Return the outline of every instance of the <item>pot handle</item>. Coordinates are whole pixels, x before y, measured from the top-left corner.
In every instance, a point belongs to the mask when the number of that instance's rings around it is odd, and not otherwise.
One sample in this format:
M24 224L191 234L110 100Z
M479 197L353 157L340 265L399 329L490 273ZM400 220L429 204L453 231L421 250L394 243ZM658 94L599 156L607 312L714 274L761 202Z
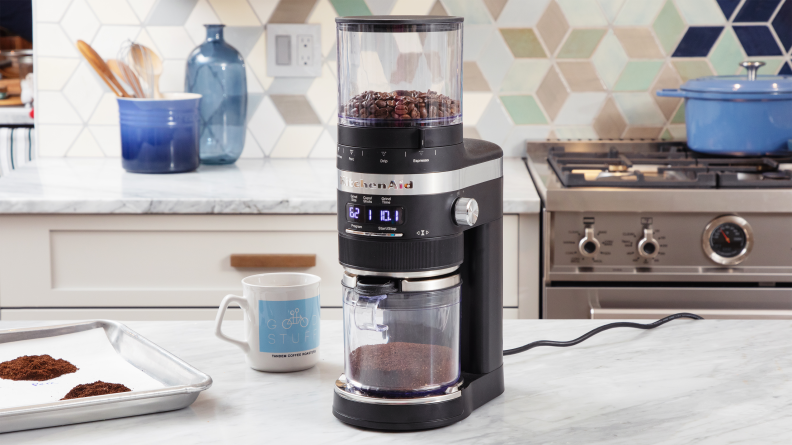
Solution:
M657 96L662 97L679 97L683 98L687 97L687 96L686 92L678 89L663 89L656 92Z

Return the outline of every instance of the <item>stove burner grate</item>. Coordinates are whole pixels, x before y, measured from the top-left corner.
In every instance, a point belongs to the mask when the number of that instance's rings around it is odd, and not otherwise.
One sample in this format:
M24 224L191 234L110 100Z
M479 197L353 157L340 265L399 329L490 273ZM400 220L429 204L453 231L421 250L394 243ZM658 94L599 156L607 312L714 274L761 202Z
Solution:
M710 157L692 152L680 146L671 146L663 151L642 153L622 152L613 147L608 152L568 152L562 147L551 147L548 153L548 161L564 187L614 187L637 188L792 188L792 171L783 168L782 164L792 162L791 158L752 157L734 158Z

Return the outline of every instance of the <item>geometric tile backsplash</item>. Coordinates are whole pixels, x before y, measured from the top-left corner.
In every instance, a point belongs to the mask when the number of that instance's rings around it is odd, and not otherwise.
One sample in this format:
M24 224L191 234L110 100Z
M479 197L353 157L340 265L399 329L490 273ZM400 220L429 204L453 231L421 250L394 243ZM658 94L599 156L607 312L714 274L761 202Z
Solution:
M465 136L486 139L501 145L508 156L519 156L527 139L685 139L684 111L680 99L655 97L656 89L675 88L688 79L709 75L737 74L742 60L762 60L767 64L759 74L792 74L792 0L35 0L34 7L37 90L36 117L40 156L120 156L118 113L114 96L78 54L73 43L79 39L89 42L103 58L114 58L121 43L128 38L148 45L164 59L164 72L159 84L162 92L183 92L186 57L205 38L204 23L224 23L226 40L245 56L249 94L246 142L243 157L335 157L336 83L335 17L344 15L399 14L464 15L463 116ZM267 78L264 26L268 23L316 23L321 25L322 75L317 78Z

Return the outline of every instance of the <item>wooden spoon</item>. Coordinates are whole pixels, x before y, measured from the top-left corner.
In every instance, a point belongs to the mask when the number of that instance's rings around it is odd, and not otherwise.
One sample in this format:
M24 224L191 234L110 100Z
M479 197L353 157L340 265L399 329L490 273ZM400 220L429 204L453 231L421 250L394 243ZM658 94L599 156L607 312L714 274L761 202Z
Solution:
M135 97L140 98L145 98L145 94L136 75L126 63L113 59L107 60L107 65L114 74L132 88Z
M95 51L91 46L82 40L77 40L77 46L82 55L105 82L110 89L119 97L130 97L128 94L116 79L111 70L104 61Z
M136 66L138 73L147 73L145 76L151 75L151 79L144 79L152 88L154 98L158 99L162 98L158 84L159 78L163 71L162 61L153 50L143 45L137 44L133 44L130 49L130 54L133 62Z

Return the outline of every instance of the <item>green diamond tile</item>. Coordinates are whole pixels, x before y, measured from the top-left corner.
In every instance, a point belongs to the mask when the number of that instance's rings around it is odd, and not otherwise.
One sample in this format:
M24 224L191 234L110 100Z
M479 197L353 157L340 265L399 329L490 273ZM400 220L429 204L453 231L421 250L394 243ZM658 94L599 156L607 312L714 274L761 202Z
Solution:
M551 64L550 60L544 59L517 59L512 64L502 82L500 90L503 93L534 93L545 76Z
M520 95L516 96L499 96L502 102L515 124L519 125L534 124L546 124L547 120L533 97L529 95Z
M643 91L649 89L663 65L664 61L644 60L631 60L626 66L614 87L614 91Z
M700 77L710 76L714 74L706 60L680 59L672 59L674 66L683 82Z
M329 0L339 16L358 16L371 15L371 12L366 4L363 0Z
M678 124L680 123L683 124L685 123L685 106L682 102L674 115L671 120L671 123Z
M739 42L731 29L727 28L714 48L709 55L709 60L718 75L727 75L734 74L740 69L739 65L745 58Z
M605 29L573 29L569 36L558 53L558 58L587 58L591 56L605 33Z
M673 138L668 129L665 129L661 135L659 139L664 141L668 141L673 139Z
M671 0L668 0L661 10L653 25L654 30L665 52L669 54L673 51L685 29L685 25L679 13Z
M536 35L532 29L528 28L502 28L500 31L506 43L514 56L518 58L544 58L546 55Z
M449 15L456 16L463 16L465 25L486 24L490 24L491 22L487 7L479 0L444 0L443 4Z

